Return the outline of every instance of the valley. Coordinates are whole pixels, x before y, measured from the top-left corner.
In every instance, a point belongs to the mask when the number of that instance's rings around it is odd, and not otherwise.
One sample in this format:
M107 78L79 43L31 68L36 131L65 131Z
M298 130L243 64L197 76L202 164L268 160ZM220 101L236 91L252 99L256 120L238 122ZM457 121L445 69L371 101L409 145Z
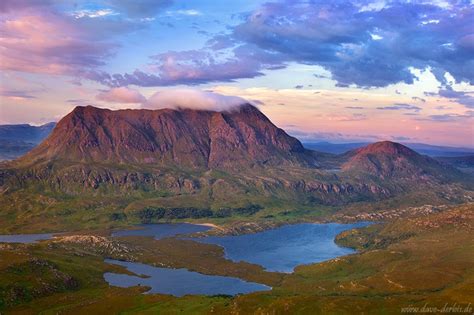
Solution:
M338 155L327 154L305 149L297 139L290 136L270 122L256 107L246 104L238 110L226 112L183 110L130 110L112 111L91 107L78 107L60 121L50 135L37 147L21 158L0 164L0 233L69 231L78 229L123 227L132 224L177 221L203 221L216 223L268 221L280 224L309 220L314 221L323 220L336 213L360 211L364 209L391 209L431 205L456 204L473 201L474 177L450 165L419 154L403 145L388 141L376 143Z
M172 313L178 309L188 313L314 313L383 310L387 313L399 313L402 307L418 307L428 303L469 303L469 289L473 283L472 269L474 178L461 168L420 154L396 142L381 141L337 155L308 150L300 142L277 127L254 106L246 104L235 111L225 112L186 110L126 110L114 111L80 106L61 120L50 135L34 149L18 159L0 163L0 234L47 233L39 236L0 236L0 312L24 314L48 313ZM206 282L201 291L187 291L168 280L181 277L185 281ZM158 278L169 286L154 287ZM19 243L14 240L26 240L30 243ZM188 233L197 238L181 236Z
M352 313L355 309L360 312L383 308L386 313L400 313L402 307L422 307L427 303L435 308L456 303L465 306L471 301L474 278L471 266L474 244L472 238L474 218L474 207L470 205L449 208L437 213L415 215L414 217L393 219L382 224L377 224L344 232L336 238L338 244L357 248L360 252L324 262L297 267L292 274L265 272L260 266L244 263L237 263L224 259L222 249L217 246L172 238L156 240L147 237L133 236L111 238L107 233L98 231L72 235L28 245L16 244L3 244L0 263L2 308L17 313L32 314L39 310L47 314L60 311L70 314L78 314L121 311L132 313L172 312L177 309L189 312L206 313L210 312L247 314L260 310L267 312L289 312L310 313L315 310L326 312ZM106 272L130 274L127 270L119 266L104 262L104 258L120 259L176 268L189 268L204 274L233 276L269 285L273 290L234 296L191 296L177 297L155 294L142 294L146 288L140 287L125 288L109 287L101 275Z

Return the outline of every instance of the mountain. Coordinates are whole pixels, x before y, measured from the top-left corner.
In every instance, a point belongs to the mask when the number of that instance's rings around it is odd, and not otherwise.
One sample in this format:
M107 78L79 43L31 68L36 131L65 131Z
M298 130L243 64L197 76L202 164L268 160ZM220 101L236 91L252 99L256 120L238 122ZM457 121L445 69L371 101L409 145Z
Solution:
M62 119L47 138L27 154L13 161L0 163L0 229L45 229L98 228L167 219L247 217L287 221L302 217L311 218L350 208L352 212L418 205L454 203L474 200L473 178L444 163L422 155L398 143L380 142L340 155L321 153L305 149L301 143L276 126L256 108L250 105L244 105L231 111L225 112L183 109L139 110L121 110L113 111L89 106L76 108Z
M438 146L420 143L401 143L404 145L417 152L421 154L426 155L433 157L452 157L474 155L474 149L461 147ZM345 153L351 150L363 147L371 144L367 142L347 143L341 143L319 142L305 142L303 144L305 148L322 152L330 153L335 154L340 154Z
M40 126L34 126L27 124L21 124L13 125L15 124L7 125L0 125L0 140L19 141L36 144L41 142L48 136L55 126L55 122L51 122Z
M381 178L410 179L415 180L424 180L428 176L436 178L446 178L461 174L456 169L446 164L441 163L430 157L422 155L401 144L388 141L384 141L371 144L364 147L347 152L344 156L348 160L341 167L343 171L362 172L377 176Z
M298 140L288 135L281 129L272 124L260 111L251 105L244 105L239 108L229 112L200 111L187 109L181 110L164 109L160 110L122 110L114 111L92 107L77 107L59 122L49 137L24 157L18 163L33 164L38 161L59 160L81 162L123 163L148 164L195 168L235 168L269 164L275 164L307 166L315 165L315 160L310 151L306 150Z
M0 125L0 161L14 159L24 154L29 151L48 136L56 124L52 122L39 126L32 126L28 124L12 125Z

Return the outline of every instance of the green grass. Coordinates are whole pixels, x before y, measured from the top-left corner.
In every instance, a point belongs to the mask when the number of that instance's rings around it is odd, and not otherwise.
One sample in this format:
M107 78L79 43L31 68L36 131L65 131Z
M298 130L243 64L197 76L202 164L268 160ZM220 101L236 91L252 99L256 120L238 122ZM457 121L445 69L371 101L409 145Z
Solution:
M362 211L373 211L428 204L455 204L474 197L469 185L440 183L435 181L415 183L393 179L385 180L372 176L342 172L335 175L320 170L292 167L264 169L260 168L232 171L167 168L148 165L93 163L89 164L73 163L65 161L56 161L22 168L20 164L4 170L7 175L2 174L0 178L0 233L62 231L124 227L139 223L139 219L133 214L148 207L178 208L191 207L215 211L221 208L237 208L256 203L264 208L253 216L238 216L222 219L209 217L204 220L220 223L227 223L239 221L272 221L278 224L299 221L311 221L327 219L337 212L356 213ZM388 190L388 195L370 193L370 189L354 192L339 193L318 188L320 184L330 185L340 183L358 188L361 184L380 187ZM123 180L135 176L141 180ZM100 181L111 176L114 180ZM152 177L152 181L144 180Z
M57 286L55 290L43 295L35 296L31 294L2 309L21 314L54 314L60 310L70 314L122 313L127 314L208 314L212 312L219 314L231 313L244 314L260 313L271 314L359 313L372 314L399 314L402 307L421 307L426 304L438 307L455 304L466 305L473 302L474 290L474 241L473 237L474 205L465 205L436 214L421 217L401 218L385 224L375 225L341 234L338 238L339 243L361 249L360 253L317 264L300 266L291 275L266 272L257 266L244 263L234 263L223 259L222 249L217 246L173 239L155 241L151 238L135 237L122 238L121 242L135 250L140 249L139 261L152 264L163 263L169 266L184 267L204 273L234 276L271 285L274 290L231 297L188 296L180 298L162 295L142 295L139 288L121 289L107 286L102 277L104 271L127 272L122 268L102 263L104 254L82 245L52 246L49 241L30 246L12 245L10 249L0 249L0 287L16 284L31 290L57 280L50 271L38 273L24 264L34 258L50 262L59 272L76 278L80 286L73 288Z

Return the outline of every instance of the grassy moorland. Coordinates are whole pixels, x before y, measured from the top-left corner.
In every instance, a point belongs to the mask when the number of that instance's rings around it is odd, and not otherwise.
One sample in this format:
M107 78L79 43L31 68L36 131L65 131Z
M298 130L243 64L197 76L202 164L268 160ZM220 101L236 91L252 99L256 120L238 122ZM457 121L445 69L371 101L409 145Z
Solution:
M337 237L337 243L359 249L360 253L317 264L300 266L291 274L265 272L261 267L245 263L234 263L224 259L222 249L216 246L172 239L158 241L141 237L109 238L106 233L73 235L32 245L0 245L0 311L24 314L54 314L63 312L70 314L124 313L129 314L174 314L178 311L186 313L280 314L289 313L311 314L318 313L399 313L406 307L441 307L474 303L474 273L472 266L474 259L474 206L471 204L444 210L437 213L414 215L394 219L389 222L343 233ZM103 263L104 256L173 267L185 267L202 273L234 276L271 285L274 290L232 297L222 296L187 296L180 298L162 295L143 295L144 288L121 289L107 286L102 276L105 271L128 272L122 268Z
M262 174L255 179L249 180L246 174L240 174L237 179L222 172L207 173L201 177L189 177L189 181L201 181L199 189L171 188L167 187L160 190L140 187L125 187L122 191L113 185L105 184L96 189L71 186L78 185L75 181L63 185L73 190L66 192L51 186L50 182L35 181L23 186L16 187L12 185L0 193L0 234L74 231L88 229L102 229L119 228L145 222L162 222L179 221L212 222L220 225L232 222L264 222L271 221L277 224L305 221L326 220L336 213L370 211L389 209L397 209L413 206L448 204L457 204L474 199L474 193L457 183L418 183L415 189L414 184L390 182L384 183L386 191L393 191L392 195L386 196L369 195L367 191L351 192L338 192L336 186L327 191L305 192L302 187L311 183L315 185L335 185L338 181L355 186L359 182L372 182L366 178L358 180L354 175L339 174L336 181L333 174L317 170L307 174L298 169L286 172L284 178L280 170L274 170L269 174ZM378 180L373 179L374 187L382 187Z

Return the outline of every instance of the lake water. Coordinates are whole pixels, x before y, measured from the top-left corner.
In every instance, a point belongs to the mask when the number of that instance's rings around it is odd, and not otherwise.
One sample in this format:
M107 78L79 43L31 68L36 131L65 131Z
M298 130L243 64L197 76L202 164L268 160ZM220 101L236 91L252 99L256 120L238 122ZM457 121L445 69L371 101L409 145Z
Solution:
M47 240L52 238L54 234L14 234L10 235L0 235L0 243L34 243L41 240Z
M353 249L338 246L334 241L335 237L343 231L368 225L367 221L351 224L341 224L335 223L319 224L305 223L283 226L270 230L253 234L234 236L212 236L200 238L193 238L193 240L200 242L219 245L224 247L226 258L235 261L244 261L260 265L269 271L290 272L298 265L315 263L354 253ZM130 235L153 236L157 239L206 231L209 227L200 225L186 224L149 224L141 226L141 230L128 230L115 232L112 236L125 236Z
M107 263L119 265L125 267L130 271L138 275L148 276L147 278L113 273L105 273L104 278L110 285L122 287L129 287L138 285L152 287L147 293L153 293L170 294L176 296L181 296L190 294L197 295L215 295L220 294L235 295L241 293L243 294L258 291L270 290L271 288L265 285L251 282L247 282L237 278L218 276L205 275L185 269L179 269L161 268L139 263L128 262L113 260L106 260Z
M336 236L343 231L368 225L366 221L352 224L340 224L336 223L320 224L305 223L292 225L288 225L258 233L235 236L214 236L196 239L197 241L207 243L221 245L225 250L226 258L236 261L243 261L261 265L268 271L291 272L298 265L314 263L332 259L341 256L354 253L353 249L338 246L334 241Z
M189 234L206 231L210 229L210 227L202 225L183 223L171 224L145 224L139 225L140 229L134 230L120 230L112 233L112 236L116 237L125 236L152 236L156 239L160 239L173 236L180 235Z

